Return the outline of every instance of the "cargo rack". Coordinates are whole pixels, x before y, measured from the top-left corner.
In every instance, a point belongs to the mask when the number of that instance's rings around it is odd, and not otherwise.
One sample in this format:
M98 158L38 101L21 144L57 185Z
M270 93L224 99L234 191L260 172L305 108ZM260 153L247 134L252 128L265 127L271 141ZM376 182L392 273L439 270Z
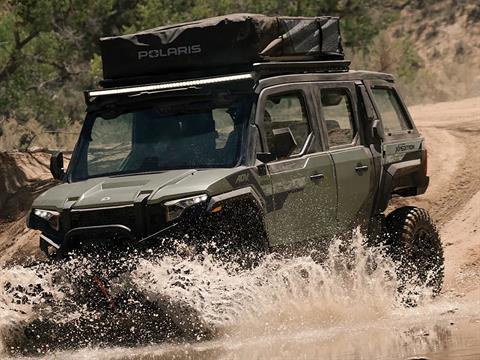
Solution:
M257 63L253 64L253 71L259 79L271 76L280 75L306 73L348 72L351 62L348 60L331 60L327 61L276 61Z
M142 92L152 92L166 90L170 90L192 86L216 84L215 83L252 79L255 82L265 78L281 75L312 73L328 73L349 72L350 60L334 60L322 61L275 61L256 63L252 64L249 68L241 72L238 71L230 73L209 73L210 77L204 77L194 76L192 72L177 74L173 74L166 79L164 75L162 78L155 77L129 78L114 80L104 80L99 83L104 87L101 89L89 90L84 92L86 102L89 104L92 98L111 95L125 95ZM204 70L202 75L206 75Z

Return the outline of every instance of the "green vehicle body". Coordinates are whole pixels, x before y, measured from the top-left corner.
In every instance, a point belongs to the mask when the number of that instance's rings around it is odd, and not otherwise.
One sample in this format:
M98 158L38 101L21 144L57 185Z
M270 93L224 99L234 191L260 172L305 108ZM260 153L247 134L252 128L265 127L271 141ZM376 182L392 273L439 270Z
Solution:
M45 192L34 201L28 223L30 228L41 230L40 246L46 252L63 254L85 237L99 242L109 239L127 238L127 243L135 245L147 240L151 243L170 236L173 230L176 237L189 232L193 234L206 233L205 237L198 236L197 243L221 232L222 224L229 223L231 233L237 230L241 237L254 232L248 218L255 214L254 219L261 231L255 237L260 244L257 248L274 250L278 248L295 246L311 242L321 244L358 226L369 235L379 231L378 223L393 196L414 196L424 193L428 185L425 144L395 86L394 78L387 74L362 71L313 71L310 66L308 72L301 69L269 72L257 71L239 76L217 78L212 86L208 78L202 79L194 87L187 83L168 83L168 94L132 87L86 93L88 115L114 107L131 108L136 102L160 96L157 100L160 104L166 97L181 93L184 98L191 92L213 89L241 89L251 98L251 106L240 142L239 159L234 165L222 167L193 167L76 179L72 175L76 163L80 161L78 144L67 170L63 173L61 153L52 156L51 171L62 183ZM290 126L275 127L275 131L265 125L274 122L265 107L285 102L286 110L294 100L299 98L308 129L303 143L296 139ZM340 120L325 117L336 115L344 119L347 114L351 125L346 129L351 139L338 144L330 137L329 126L339 127ZM397 128L388 125L397 118L403 123ZM322 103L323 94L333 94L332 99ZM388 100L394 112L388 112ZM183 199L190 199L185 203L177 201Z

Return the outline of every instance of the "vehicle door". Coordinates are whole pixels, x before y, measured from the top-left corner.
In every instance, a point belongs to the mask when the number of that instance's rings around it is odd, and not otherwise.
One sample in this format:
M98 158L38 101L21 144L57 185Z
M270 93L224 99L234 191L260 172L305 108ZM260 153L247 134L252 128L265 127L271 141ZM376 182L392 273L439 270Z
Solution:
M355 86L354 82L329 82L317 84L315 91L316 103L320 112L321 126L323 133L323 140L327 145L335 167L335 174L338 197L337 198L337 225L336 234L341 234L358 225L363 225L369 220L375 193L375 179L374 166L371 152L365 141L365 135L360 123Z
M365 86L372 103L377 121L381 121L381 136L377 136L380 144L379 149L381 166L379 188L383 191L379 195L375 205L376 212L381 214L387 207L392 193L412 195L423 193L428 185L428 177L426 177L426 152L423 142L423 138L415 127L406 107L393 83L388 81L378 79L365 81ZM404 162L408 169L393 173L388 170L391 164ZM419 162L414 167L409 161Z
M366 82L370 96L373 100L373 105L378 117L382 122L384 137L382 147L382 151L384 155L384 165L404 160L406 153L419 151L423 140L415 127L403 102L393 84L389 82L380 80Z
M273 210L266 215L266 225L271 246L284 245L319 238L331 232L330 228L335 221L336 207L336 190L332 160L328 152L324 151L323 145L320 140L320 134L317 121L312 103L311 84L289 84L271 87L263 90L260 94L257 115L257 124L259 124L262 136L264 151L275 154L274 132L283 129L291 130L296 143L296 148L290 155L283 158L276 158L266 164L266 170L271 179L273 190Z

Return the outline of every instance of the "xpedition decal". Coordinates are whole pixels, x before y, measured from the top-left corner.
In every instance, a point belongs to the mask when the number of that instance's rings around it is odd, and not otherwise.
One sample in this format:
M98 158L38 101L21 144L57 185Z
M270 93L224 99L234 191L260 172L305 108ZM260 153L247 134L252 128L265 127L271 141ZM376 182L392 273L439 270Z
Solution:
M395 153L397 153L402 152L415 150L415 145L413 144L399 144L395 149Z
M417 139L409 141L398 143L387 143L383 145L383 149L384 157L386 163L391 163L401 161L405 156L407 154L414 151L420 150L422 143L422 139Z

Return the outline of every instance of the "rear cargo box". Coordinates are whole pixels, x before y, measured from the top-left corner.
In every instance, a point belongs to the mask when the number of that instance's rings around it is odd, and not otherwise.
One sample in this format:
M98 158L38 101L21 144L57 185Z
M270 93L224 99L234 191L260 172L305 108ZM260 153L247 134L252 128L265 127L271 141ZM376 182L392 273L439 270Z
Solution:
M305 60L330 60L343 59L338 18L326 17L305 18L301 17L272 17L250 14L233 14L193 22L161 27L134 34L101 39L101 44L104 78L109 79L148 77L153 76L159 79L163 76L170 77L172 73L200 72L204 74L227 72L248 70L254 62L262 62L272 60L278 61Z

